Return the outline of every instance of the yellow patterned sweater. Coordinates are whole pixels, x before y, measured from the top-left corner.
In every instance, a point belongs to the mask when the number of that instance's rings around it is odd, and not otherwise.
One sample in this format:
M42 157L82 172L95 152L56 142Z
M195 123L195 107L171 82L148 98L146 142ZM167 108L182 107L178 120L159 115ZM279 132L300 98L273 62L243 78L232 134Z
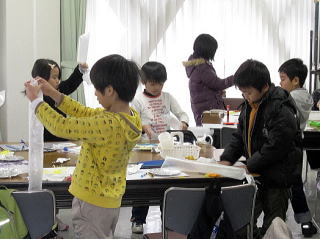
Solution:
M82 145L81 150L72 179L69 192L76 197L84 201L97 206L105 208L116 208L120 207L123 194L124 194L126 185L126 170L130 152L140 138L141 130L141 121L137 112L131 108L132 114L107 112L105 109L94 109L86 107L66 96L64 96L63 100L58 108L71 117L65 118L58 113L46 103L40 103L36 109L36 114L38 118L49 131L54 135L72 140L78 140L82 141Z

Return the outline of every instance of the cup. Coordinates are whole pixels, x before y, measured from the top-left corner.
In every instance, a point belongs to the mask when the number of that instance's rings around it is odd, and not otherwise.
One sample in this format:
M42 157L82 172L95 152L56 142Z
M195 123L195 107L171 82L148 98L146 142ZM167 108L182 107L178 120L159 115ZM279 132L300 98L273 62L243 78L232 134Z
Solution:
M171 133L166 132L162 132L164 133L159 134L158 138L160 143L161 148L164 149L173 148L174 144L174 142L173 137L169 134Z

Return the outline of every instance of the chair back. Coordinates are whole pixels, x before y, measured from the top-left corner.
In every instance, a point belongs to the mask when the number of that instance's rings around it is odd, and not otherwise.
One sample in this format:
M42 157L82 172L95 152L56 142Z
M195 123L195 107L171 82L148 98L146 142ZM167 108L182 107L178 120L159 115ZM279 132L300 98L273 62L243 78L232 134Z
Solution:
M171 187L165 191L162 218L162 233L149 233L144 235L144 239L152 239L185 238L190 233L197 218L205 198L205 188L189 188ZM221 196L225 214L228 216L233 230L236 231L247 225L248 225L247 238L253 238L253 219L254 205L256 193L256 186L253 182L248 184L226 187L222 187L221 192Z
M55 197L52 191L44 189L40 191L16 191L12 193L17 203L22 214L24 220L29 232L31 238L41 238L50 232L52 228L55 223Z
M243 184L245 185L240 185L227 187L223 187L221 191L221 197L225 213L228 217L230 221L232 227L234 231L237 231L245 226L248 226L247 234L247 238L253 238L254 209L255 203L256 193L257 189L255 184Z
M222 127L220 133L220 148L224 148L231 142L232 134L237 131L237 128L229 127Z
M196 220L204 199L205 197L205 188L184 188L172 187L166 190L164 197L163 216L163 232L170 230L177 232L184 235L188 235L190 232Z

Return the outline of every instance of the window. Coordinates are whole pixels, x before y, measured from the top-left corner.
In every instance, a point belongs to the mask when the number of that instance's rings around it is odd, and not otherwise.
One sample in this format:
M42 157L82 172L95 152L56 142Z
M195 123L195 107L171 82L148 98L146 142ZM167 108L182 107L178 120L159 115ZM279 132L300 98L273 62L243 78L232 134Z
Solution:
M188 79L181 61L187 60L192 51L193 41L200 33L209 33L218 40L218 48L213 64L219 77L224 78L234 73L240 64L247 59L251 58L259 60L266 64L270 72L272 80L275 84L279 85L278 67L286 60L293 57L300 57L308 66L309 52L309 33L312 28L313 11L314 5L313 1L298 0L294 1L290 0L263 0L259 1L251 0L128 0L122 1L102 0L88 1L86 31L91 35L89 48L88 61L90 65L103 56L116 53L134 60L141 65L150 60L160 61L167 67L168 80L165 84L164 89L175 96L180 104L187 112L191 120L190 125L194 125L193 116L190 105L188 83ZM97 106L92 88L85 86L87 104L91 106ZM231 86L227 91L227 97L241 97L240 91Z

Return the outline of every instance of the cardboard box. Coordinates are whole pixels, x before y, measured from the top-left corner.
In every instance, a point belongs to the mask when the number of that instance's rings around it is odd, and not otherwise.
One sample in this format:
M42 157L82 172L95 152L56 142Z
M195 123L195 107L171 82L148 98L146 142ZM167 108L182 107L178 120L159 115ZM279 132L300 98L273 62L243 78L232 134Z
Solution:
M224 110L214 109L209 111L204 111L202 115L202 123L205 124L221 124L222 121L224 116Z

